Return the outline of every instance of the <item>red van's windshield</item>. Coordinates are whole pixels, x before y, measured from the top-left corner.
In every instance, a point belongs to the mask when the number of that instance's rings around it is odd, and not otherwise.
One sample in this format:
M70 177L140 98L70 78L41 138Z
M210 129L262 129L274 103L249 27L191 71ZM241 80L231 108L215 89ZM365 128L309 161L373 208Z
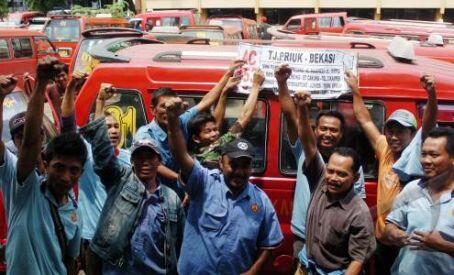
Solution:
M80 35L80 27L78 19L52 19L46 27L45 29L45 33L49 39L53 42L78 42Z

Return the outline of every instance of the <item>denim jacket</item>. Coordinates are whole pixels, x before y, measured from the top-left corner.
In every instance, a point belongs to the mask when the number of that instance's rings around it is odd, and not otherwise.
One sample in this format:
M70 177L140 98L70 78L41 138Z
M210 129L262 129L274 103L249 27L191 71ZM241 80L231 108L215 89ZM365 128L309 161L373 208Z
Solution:
M132 234L138 225L140 214L142 210L143 201L146 197L146 189L130 168L120 164L114 154L114 149L108 137L106 124L104 119L97 119L79 130L92 146L94 162L94 170L99 176L107 192L107 198L101 214L95 234L89 247L105 261L121 267L125 262ZM177 261L181 245L185 217L181 201L175 192L166 186L161 185L164 199L163 208L168 218L166 229L165 260L168 274L175 274Z

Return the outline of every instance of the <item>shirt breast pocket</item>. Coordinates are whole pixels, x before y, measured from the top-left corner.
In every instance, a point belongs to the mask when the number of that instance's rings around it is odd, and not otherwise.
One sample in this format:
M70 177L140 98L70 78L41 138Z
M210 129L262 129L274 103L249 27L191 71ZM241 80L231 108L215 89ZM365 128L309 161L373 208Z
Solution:
M210 204L210 202L208 202L208 206L203 213L200 222L200 224L203 229L207 231L220 231L223 225L226 221L227 215L227 208L222 206L218 203L214 204Z
M132 213L138 206L138 204L141 198L139 194L137 194L133 193L126 189L125 189L120 192L120 196L116 199L115 206L118 210L120 212L127 215Z

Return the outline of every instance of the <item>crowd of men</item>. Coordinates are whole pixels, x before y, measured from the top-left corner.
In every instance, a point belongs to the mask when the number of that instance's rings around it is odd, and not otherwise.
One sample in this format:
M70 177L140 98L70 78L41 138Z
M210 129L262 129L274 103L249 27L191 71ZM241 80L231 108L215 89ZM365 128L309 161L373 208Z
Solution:
M284 240L275 210L266 193L248 180L252 176L253 144L241 137L254 112L265 75L259 70L254 72L253 85L236 121L225 133L221 133L228 95L235 91L241 77L236 73L245 62L235 61L213 89L191 108L171 89L161 88L153 92L151 106L153 120L138 130L128 151L119 147L120 127L113 114L106 111L106 103L118 91L109 83L102 84L97 95L94 118L82 128L76 127L74 101L87 76L75 73L68 82L66 68L52 57L39 61L35 83L26 111L15 115L9 122L12 141L8 144L0 141L0 185L4 198L8 227L6 261L8 274L77 274L81 270L89 274L260 274L272 253ZM287 125L287 134L298 168L291 228L294 235L294 274L361 274L372 268L378 274L450 274L454 269L454 129L436 126L437 108L435 77L426 75L420 79L428 97L420 131L413 113L403 109L396 110L386 120L383 135L374 123L360 95L357 77L348 72L346 80L353 93L353 110L356 120L372 146L378 161L377 220L376 225L364 200L366 196L361 158L353 148L341 146L346 124L344 116L338 111L323 111L317 115L314 127L311 123L311 94L305 91L289 92L287 81L293 71L288 65L281 65L275 71L279 100ZM43 127L44 105L47 100L57 105L61 128L59 135L47 141ZM9 74L0 77L0 115L3 121L3 102L16 86L17 80ZM73 190L77 184L78 198Z

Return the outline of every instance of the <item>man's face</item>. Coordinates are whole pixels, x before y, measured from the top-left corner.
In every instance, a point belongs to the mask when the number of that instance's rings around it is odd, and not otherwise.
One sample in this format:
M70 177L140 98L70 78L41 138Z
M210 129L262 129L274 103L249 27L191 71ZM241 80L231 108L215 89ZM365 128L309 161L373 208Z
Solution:
M219 132L218 128L215 123L210 121L206 123L202 126L200 131L196 138L195 136L193 140L201 146L206 146L212 143L218 139L219 137Z
M251 164L252 160L247 157L231 158L226 155L223 155L220 160L220 167L222 171L227 184L233 192L242 190L246 184L247 184L252 173Z
M385 134L387 142L389 145L392 152L396 154L400 154L410 143L413 137L413 132L408 128L403 126L397 122L392 121L387 123L385 129Z
M446 148L447 142L446 137L440 137L436 138L428 137L424 142L422 147L421 158L420 160L426 177L431 178L439 175L443 173L451 170L454 164L454 156L450 156Z
M67 74L63 71L62 71L55 77L55 81L59 89L64 91L66 88L68 80L67 79Z
M167 126L167 115L165 105L167 101L174 97L168 96L160 96L156 105L157 106L152 106L152 111L153 115L156 120L158 124L162 125Z
M74 185L78 183L79 178L83 171L83 166L81 162L77 157L71 156L56 156L49 162L44 162L45 168L47 172L48 178L48 186L51 192L57 197L62 196L67 194Z
M106 116L106 123L108 131L108 135L112 145L115 147L117 147L120 141L120 126L116 119L112 116Z
M337 146L339 142L342 137L341 122L338 118L331 116L322 116L319 120L317 125L315 129L315 133L318 143L318 147L322 150L329 150L333 149Z
M342 156L334 152L330 157L327 165L325 171L325 176L327 187L328 193L332 195L340 195L346 193L352 186L356 179L357 172L352 170L353 158L346 156Z
M159 157L152 149L144 147L139 150L133 154L131 160L133 167L134 172L139 179L144 182L148 182L150 180L155 180L157 173L157 169L160 163Z

